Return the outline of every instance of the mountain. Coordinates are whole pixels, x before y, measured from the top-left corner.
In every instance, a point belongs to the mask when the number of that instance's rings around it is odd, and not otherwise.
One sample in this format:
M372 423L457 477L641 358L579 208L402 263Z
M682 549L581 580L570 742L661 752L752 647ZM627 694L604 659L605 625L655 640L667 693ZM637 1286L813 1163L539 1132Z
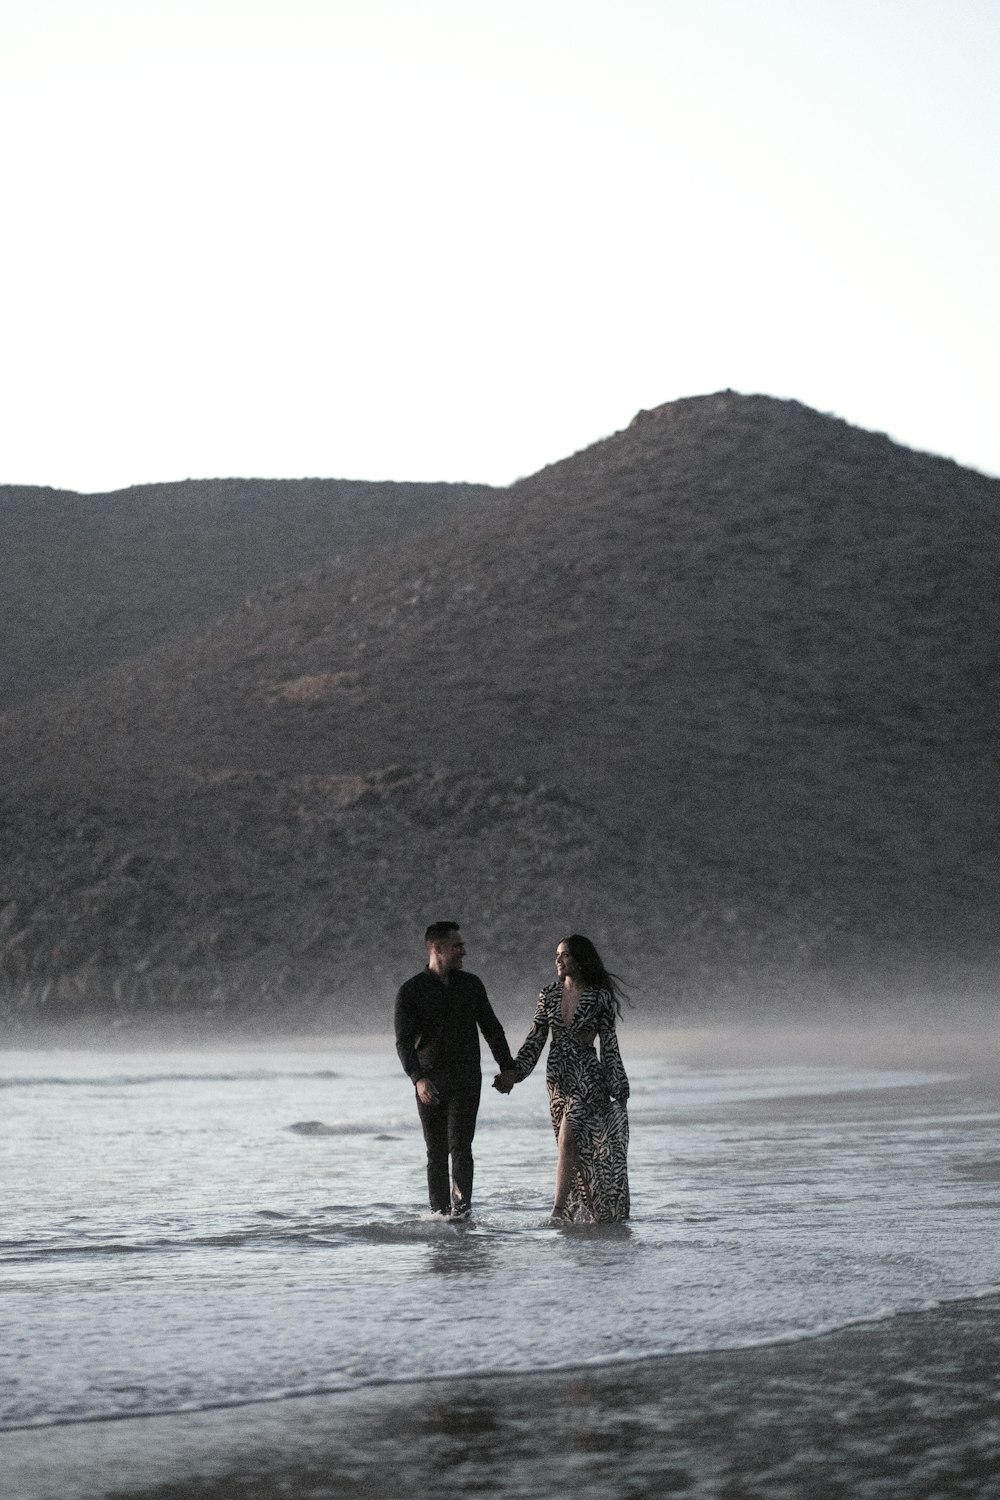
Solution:
M486 486L380 483L320 480L274 481L249 479L162 484L91 495L28 487L0 486L0 628L5 647L0 664L0 713L46 694L61 692L144 651L196 634L252 594L332 557L364 555L487 502L493 492Z
M1000 543L1000 483L789 402L725 392L641 412L628 429L428 528L323 564L253 596L198 636L131 660L71 691L8 714L0 727L10 778L3 810L7 1010L30 1017L209 1006L271 1017L362 1018L419 959L419 930L434 916L458 915L485 976L523 996L567 929L586 930L637 983L647 1015L734 998L765 1007L776 997L813 1005L848 990L975 987L995 974L1000 884L996 711L1000 651L993 598Z

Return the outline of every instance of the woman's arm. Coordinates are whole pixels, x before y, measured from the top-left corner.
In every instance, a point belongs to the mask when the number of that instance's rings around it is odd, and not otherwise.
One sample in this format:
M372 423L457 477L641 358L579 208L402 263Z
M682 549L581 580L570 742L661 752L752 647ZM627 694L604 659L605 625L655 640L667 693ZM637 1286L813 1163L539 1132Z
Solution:
M515 1082L523 1081L531 1072L537 1063L545 1043L549 1029L549 1021L546 1005L546 991L543 990L538 998L532 1026L514 1061Z
M621 1057L617 1039L613 999L609 994L602 1005L598 1028L601 1051L601 1061L609 1094L620 1103L624 1103L629 1098L629 1084Z

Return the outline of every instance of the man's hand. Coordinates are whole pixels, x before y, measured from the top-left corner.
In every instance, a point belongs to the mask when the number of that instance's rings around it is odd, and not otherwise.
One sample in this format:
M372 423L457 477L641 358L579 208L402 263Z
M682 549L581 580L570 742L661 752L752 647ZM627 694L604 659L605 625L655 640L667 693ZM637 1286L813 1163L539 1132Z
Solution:
M510 1094L516 1081L516 1075L514 1069L508 1069L501 1072L494 1078L493 1087L502 1094Z
M417 1099L420 1103L428 1106L438 1103L439 1097L437 1089L429 1079L423 1078L418 1080L415 1086Z

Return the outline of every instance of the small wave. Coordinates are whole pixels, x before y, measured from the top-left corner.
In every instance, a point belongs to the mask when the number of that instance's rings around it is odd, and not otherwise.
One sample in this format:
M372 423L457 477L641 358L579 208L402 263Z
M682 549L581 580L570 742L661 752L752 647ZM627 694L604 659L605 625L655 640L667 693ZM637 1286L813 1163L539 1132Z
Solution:
M377 1244L408 1243L437 1240L442 1234L454 1235L456 1231L463 1232L470 1226L463 1223L455 1223L445 1218L428 1218L391 1223L376 1221L337 1227L337 1239L358 1239ZM313 1238L324 1238L323 1230Z
M60 1260L110 1259L115 1257L172 1254L218 1249L305 1245L319 1243L342 1244L347 1240L366 1240L372 1243L404 1242L429 1238L455 1228L448 1220L430 1218L396 1221L337 1222L336 1215L357 1216L360 1204L331 1204L309 1216L268 1209L257 1210L253 1223L203 1234L182 1232L151 1235L147 1238L51 1238L45 1241L23 1237L0 1239L0 1264L11 1265L51 1264Z
M53 1075L0 1078L0 1089L21 1089L51 1087L66 1088L139 1087L153 1084L174 1083L227 1083L268 1082L280 1080L336 1080L342 1075L329 1070L303 1071L255 1070L210 1073L188 1072L165 1072L134 1074L111 1074L80 1077Z
M0 1264L19 1265L57 1261L197 1251L208 1249L310 1243L315 1227L299 1222L294 1227L282 1228L274 1220L291 1217L262 1212L261 1217L268 1218L269 1224L204 1235L161 1236L144 1240L99 1240L41 1244L28 1241L0 1242Z
M242 1408L313 1396L332 1395L350 1391L370 1383L348 1376L331 1378L320 1385L286 1386L254 1394L237 1393L204 1401L186 1401L155 1406L145 1410L130 1408L66 1414L39 1414L27 1420L10 1422L0 1421L0 1433L10 1433L164 1417L180 1416Z
M336 1122L330 1124L320 1121L312 1120L293 1123L286 1128L302 1136L312 1137L329 1136L371 1136L381 1129L378 1123L367 1124L358 1122ZM377 1139L392 1139L383 1135Z

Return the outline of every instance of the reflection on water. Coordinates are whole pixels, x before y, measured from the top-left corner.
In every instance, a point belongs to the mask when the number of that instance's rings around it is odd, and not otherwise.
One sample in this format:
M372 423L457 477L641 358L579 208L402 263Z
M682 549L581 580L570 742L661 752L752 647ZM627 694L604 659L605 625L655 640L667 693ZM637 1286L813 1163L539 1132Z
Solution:
M428 1272L433 1275L461 1279L490 1276L495 1256L495 1240L475 1234L470 1226L441 1224L441 1235L436 1235L429 1241L427 1259L415 1274L419 1275Z

